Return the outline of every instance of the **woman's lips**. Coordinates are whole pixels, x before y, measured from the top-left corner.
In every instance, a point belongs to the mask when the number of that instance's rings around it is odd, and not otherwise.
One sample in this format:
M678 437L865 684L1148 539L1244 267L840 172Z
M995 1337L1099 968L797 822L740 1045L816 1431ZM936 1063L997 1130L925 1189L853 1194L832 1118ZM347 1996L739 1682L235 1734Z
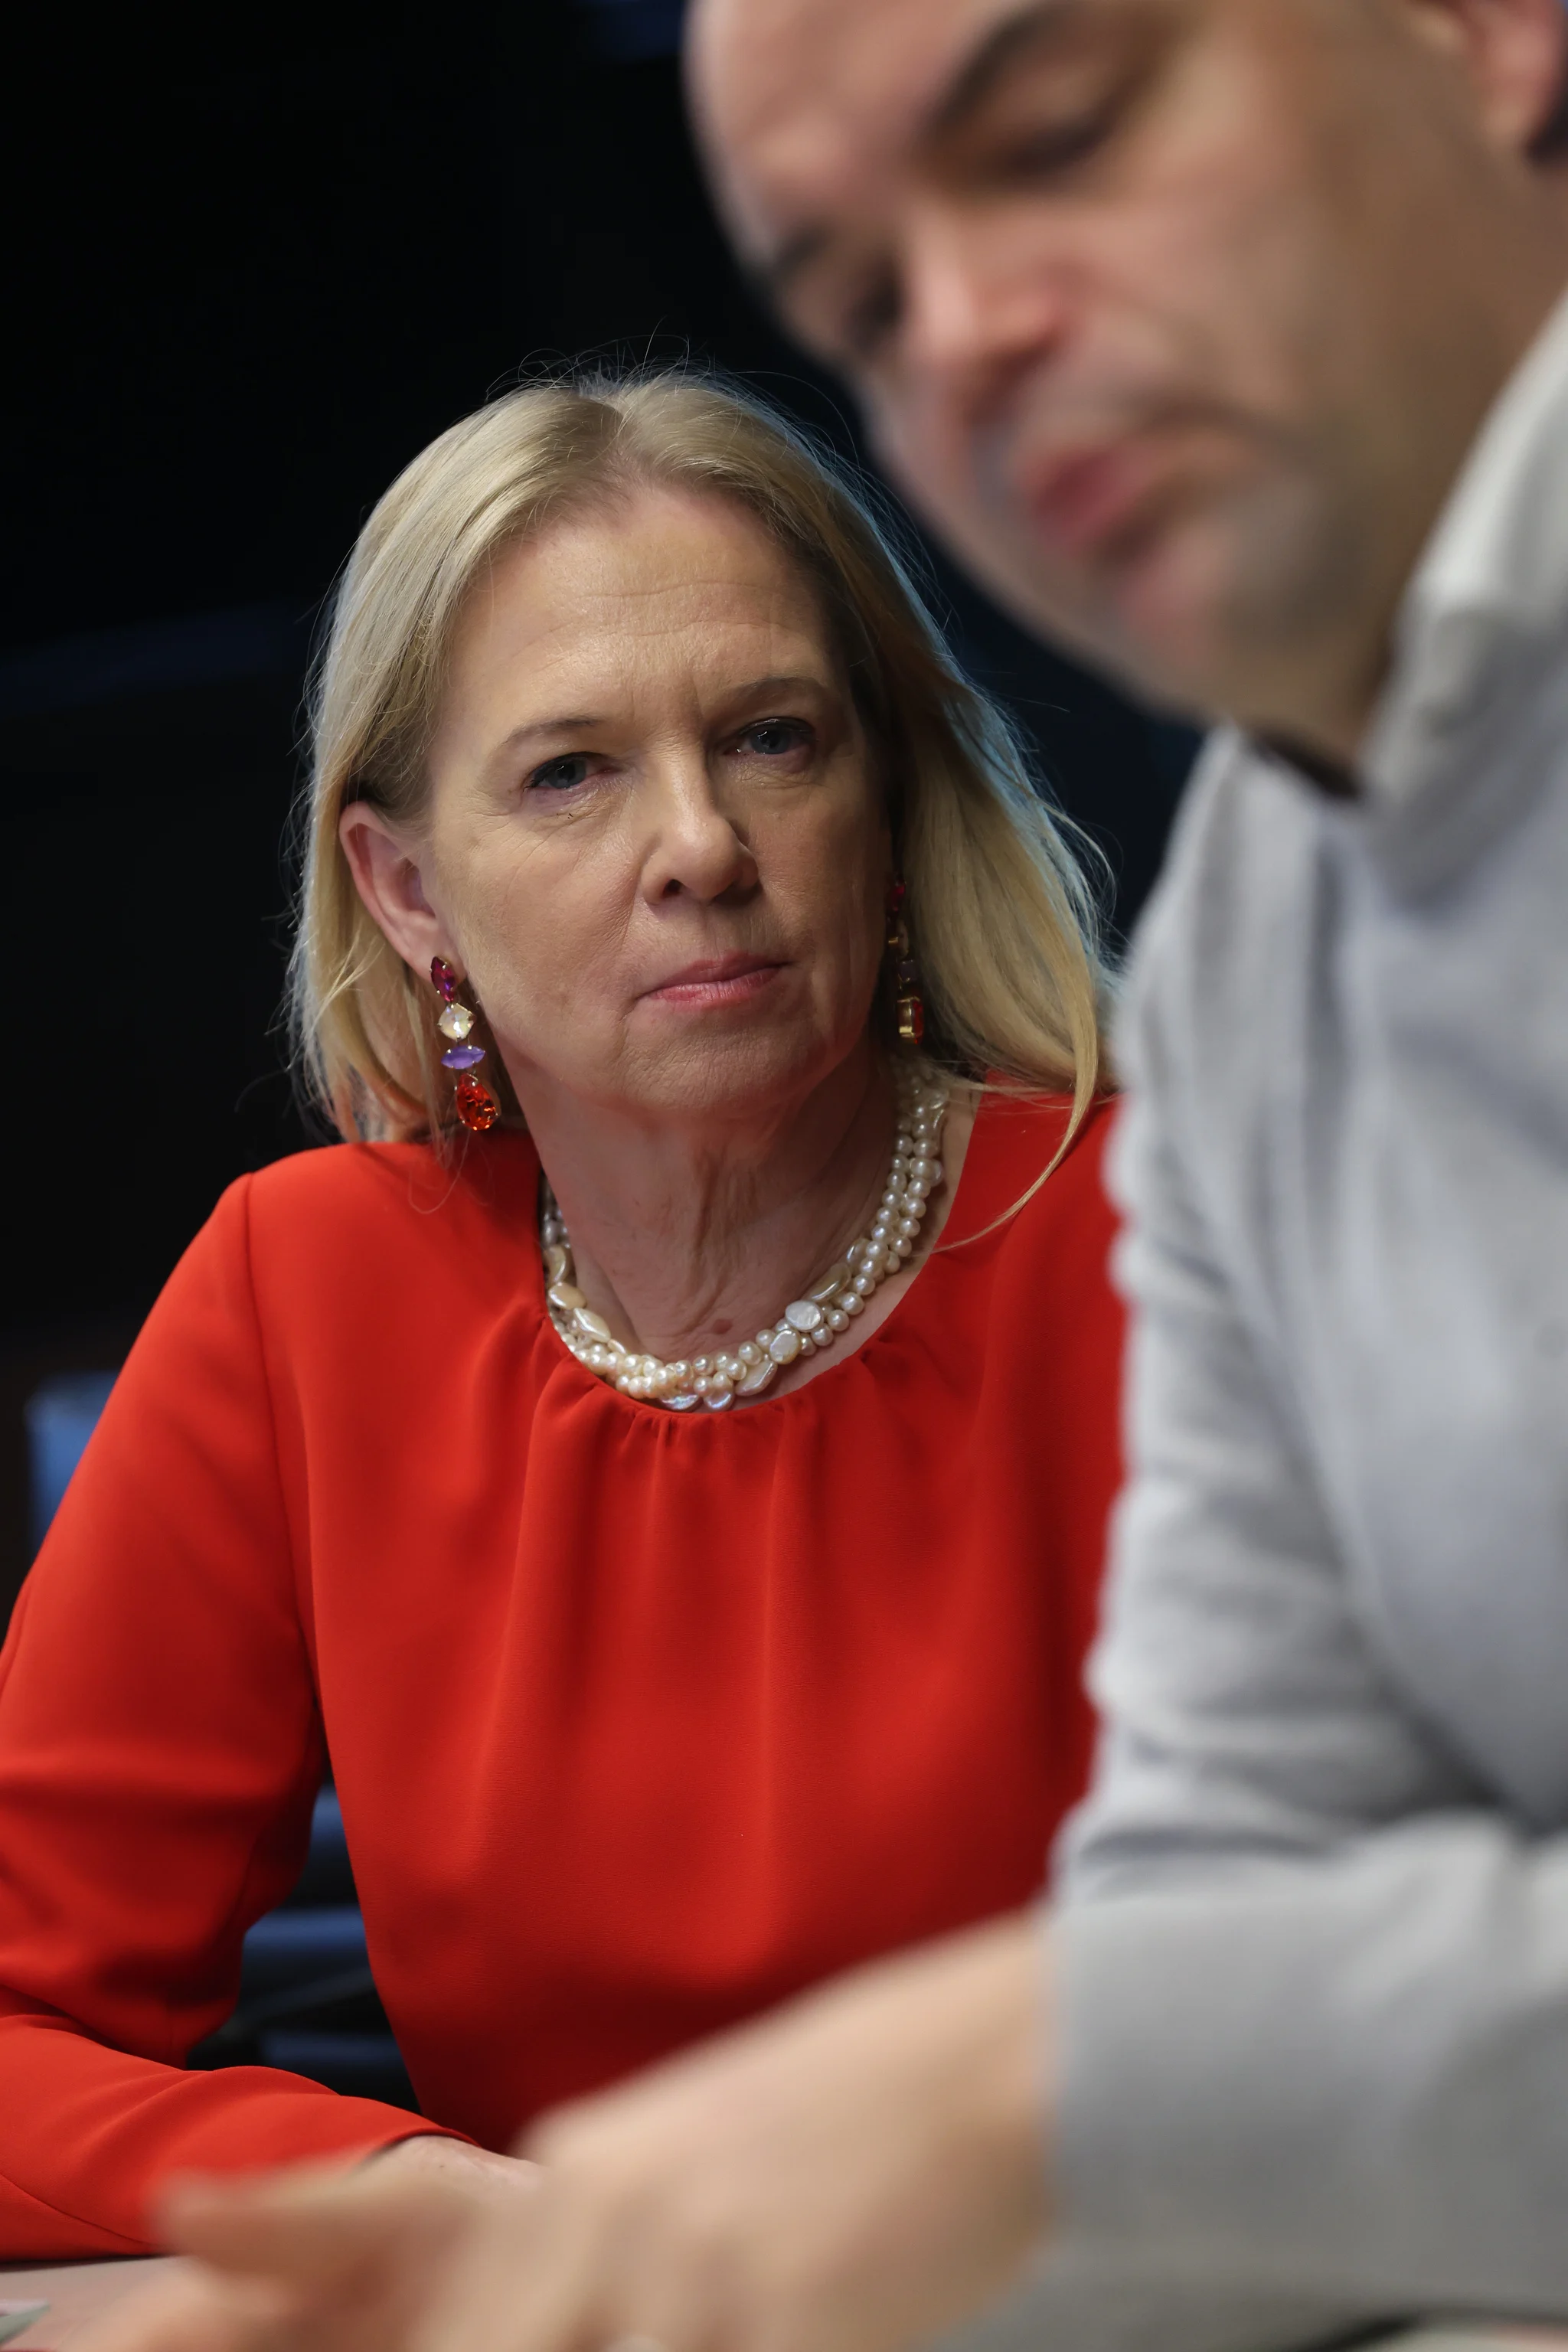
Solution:
M783 967L779 961L760 957L738 954L694 962L643 992L645 1001L686 1009L716 1008L741 1004L762 992L774 981Z

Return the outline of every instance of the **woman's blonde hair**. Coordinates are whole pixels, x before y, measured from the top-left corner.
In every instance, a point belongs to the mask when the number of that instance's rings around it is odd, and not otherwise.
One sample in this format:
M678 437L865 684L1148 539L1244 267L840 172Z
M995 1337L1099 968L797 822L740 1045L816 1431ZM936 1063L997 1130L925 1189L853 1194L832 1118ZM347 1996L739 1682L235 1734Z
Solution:
M1076 1129L1101 1081L1096 909L1078 862L1032 783L1021 742L997 708L963 677L870 501L796 429L748 396L679 373L528 386L500 399L444 432L405 469L368 518L340 584L311 693L312 771L303 814L303 882L290 979L290 1012L299 1066L307 1091L342 1135L434 1136L450 1122L434 991L403 963L359 898L338 834L344 806L367 799L397 823L417 825L453 639L472 589L500 555L555 520L650 484L719 497L747 509L816 585L883 777L927 1012L926 1055L940 1066L1008 1090L1070 1090Z

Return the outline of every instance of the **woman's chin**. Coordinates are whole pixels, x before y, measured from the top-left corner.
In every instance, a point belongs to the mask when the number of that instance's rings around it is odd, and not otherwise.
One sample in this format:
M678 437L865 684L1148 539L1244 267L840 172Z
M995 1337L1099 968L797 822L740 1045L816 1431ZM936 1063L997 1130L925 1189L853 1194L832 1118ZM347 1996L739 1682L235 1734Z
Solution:
M844 1055L817 1032L796 1023L745 1025L721 1024L658 1041L645 1040L627 1076L639 1110L685 1120L700 1115L725 1120L754 1117L768 1121L825 1078Z

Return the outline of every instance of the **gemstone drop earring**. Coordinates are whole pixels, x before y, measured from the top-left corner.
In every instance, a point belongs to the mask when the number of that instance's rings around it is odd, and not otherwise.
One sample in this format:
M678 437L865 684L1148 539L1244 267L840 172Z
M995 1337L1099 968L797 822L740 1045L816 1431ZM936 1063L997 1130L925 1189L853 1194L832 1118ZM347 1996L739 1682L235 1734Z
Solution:
M443 1034L452 1042L441 1057L443 1065L456 1074L455 1107L458 1121L471 1132L484 1132L496 1125L501 1114L496 1098L474 1072L485 1056L485 1049L469 1039L475 1017L471 1008L457 1000L458 977L445 959L437 956L433 959L429 976L444 1004L437 1024Z
M901 878L890 884L888 899L887 949L893 961L893 977L899 1036L906 1045L918 1045L923 1041L925 1024L923 1000L919 984L919 969L911 950L909 931L901 911L908 893Z

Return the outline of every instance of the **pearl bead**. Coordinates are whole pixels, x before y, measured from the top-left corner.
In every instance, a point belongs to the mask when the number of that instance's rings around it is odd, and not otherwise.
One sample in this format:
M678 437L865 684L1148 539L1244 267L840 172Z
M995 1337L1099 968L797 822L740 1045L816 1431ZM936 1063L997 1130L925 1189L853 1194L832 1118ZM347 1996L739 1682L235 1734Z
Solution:
M760 1395L784 1365L829 1347L861 1312L878 1287L912 1255L930 1192L942 1180L935 1146L948 1102L940 1088L928 1090L907 1071L894 1073L900 1097L892 1163L874 1222L804 1297L787 1303L778 1321L731 1351L666 1363L648 1353L630 1351L616 1339L605 1319L591 1310L575 1281L570 1237L548 1184L542 1187L539 1225L546 1294L558 1334L573 1356L622 1392L679 1412L729 1408L737 1395Z

